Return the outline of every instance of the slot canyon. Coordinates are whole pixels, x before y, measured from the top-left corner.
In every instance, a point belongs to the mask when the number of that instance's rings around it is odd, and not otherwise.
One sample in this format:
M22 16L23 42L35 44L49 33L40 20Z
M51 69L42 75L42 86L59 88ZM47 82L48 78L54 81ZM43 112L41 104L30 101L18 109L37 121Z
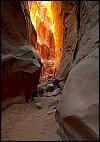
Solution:
M29 11L31 20L37 34L37 43L35 47L35 48L41 56L43 63L42 75L48 75L48 74L54 77L55 75L55 71L57 70L59 63L61 55L61 51L63 36L63 17L62 13L60 16L61 10L61 2L57 2L57 3L50 1L37 1L30 2L29 0L28 5ZM56 8L56 12L55 10Z
M99 141L99 1L58 1L12 1L2 0L1 3L1 141Z

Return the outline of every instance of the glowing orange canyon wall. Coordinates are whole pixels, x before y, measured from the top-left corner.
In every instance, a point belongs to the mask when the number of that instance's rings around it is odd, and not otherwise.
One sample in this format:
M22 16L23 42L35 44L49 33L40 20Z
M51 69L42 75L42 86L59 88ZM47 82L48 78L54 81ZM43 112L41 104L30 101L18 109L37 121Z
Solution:
M61 56L61 52L63 37L63 21L62 6L62 2L60 1L28 1L29 9L32 23L34 26L37 33L37 50L40 54L43 60L45 65L47 66L47 64L52 64L52 70L50 66L50 68L47 72L47 73L54 74L56 68L58 68L59 63Z

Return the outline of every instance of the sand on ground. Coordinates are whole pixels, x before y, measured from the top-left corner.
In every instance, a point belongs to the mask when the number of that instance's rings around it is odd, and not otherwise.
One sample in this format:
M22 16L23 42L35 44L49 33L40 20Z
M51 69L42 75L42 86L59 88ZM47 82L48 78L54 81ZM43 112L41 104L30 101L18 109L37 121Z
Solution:
M45 108L39 109L33 106L33 104L29 103L26 104L24 103L20 104L13 104L6 108L7 109L2 110L1 115L1 140L4 141L59 141L59 136L56 132L57 129L55 119L55 113L48 114L46 113L50 110L47 108Z

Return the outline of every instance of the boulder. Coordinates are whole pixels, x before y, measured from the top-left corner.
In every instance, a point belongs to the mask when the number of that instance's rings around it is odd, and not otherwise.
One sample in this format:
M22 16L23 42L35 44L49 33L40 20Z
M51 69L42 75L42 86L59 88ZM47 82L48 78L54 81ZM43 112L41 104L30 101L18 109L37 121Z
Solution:
M51 97L52 96L56 96L61 93L61 92L60 88L56 88L53 92L48 92L44 93L44 96Z
M15 48L17 49L12 50L11 54L1 54L1 79L2 95L2 99L9 97L11 97L23 95L31 95L35 93L37 88L37 84L39 83L39 78L41 70L41 66L38 59L37 60L36 54L35 52L31 50L31 47L29 48L28 49L29 45L23 45L18 46L20 47L19 49ZM12 46L13 49L16 46ZM6 47L8 47L7 45ZM34 59L33 57L34 55ZM11 48L10 49L11 51Z
M61 90L60 92L60 88L56 88L52 93L52 96L56 96L56 95L60 94Z
M58 102L59 104L58 99L49 97L34 97L34 101L33 101L36 105L39 104L40 105L41 103L41 107L49 107L49 108L58 104Z
M48 92L53 92L55 88L55 85L54 87L53 83L49 84L46 86L46 87L45 91Z

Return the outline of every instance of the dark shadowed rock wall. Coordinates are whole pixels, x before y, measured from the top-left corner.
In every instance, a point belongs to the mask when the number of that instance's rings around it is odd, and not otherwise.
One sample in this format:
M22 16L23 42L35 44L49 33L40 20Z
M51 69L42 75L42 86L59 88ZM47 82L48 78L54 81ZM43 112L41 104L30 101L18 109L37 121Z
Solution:
M67 57L62 59L66 62L70 59L71 65L70 71L68 76L62 93L60 102L60 106L56 114L56 118L59 125L59 130L61 137L62 135L63 140L74 141L74 140L79 141L85 141L90 140L88 141L98 140L99 138L99 2L97 1L82 1L77 3L78 12L77 19L78 24L77 25L73 30L72 28L73 33L72 35L67 42L66 47L68 43L72 43L71 41L73 41L73 43L70 48L72 48L76 41L76 45L75 50L73 55L73 59L66 55L68 54L66 49L66 52L64 52L66 56ZM77 43L75 37L76 39L75 32L77 26L77 32L78 36ZM76 19L74 20L70 18L69 22L73 24ZM65 65L61 62L61 65L64 69ZM71 32L69 34L65 34L67 38L68 36ZM69 26L74 27L70 25L69 23ZM65 45L64 47L64 51L65 49ZM61 69L59 69L60 73ZM63 70L62 73L64 74Z
M32 28L31 25L32 24L28 24L26 18L25 20L25 16L27 17L23 11L23 8L20 2L21 1L2 1L1 4L1 51L1 78L2 96L3 100L5 98L16 96L25 95L30 95L36 91L36 88L39 80L41 65L41 60L35 49L32 48L32 44L37 42L36 39L37 38L33 36L32 38L33 38L35 42L30 42L29 34L30 30L30 26L33 31L30 32L33 33L36 37L36 33L33 26Z

